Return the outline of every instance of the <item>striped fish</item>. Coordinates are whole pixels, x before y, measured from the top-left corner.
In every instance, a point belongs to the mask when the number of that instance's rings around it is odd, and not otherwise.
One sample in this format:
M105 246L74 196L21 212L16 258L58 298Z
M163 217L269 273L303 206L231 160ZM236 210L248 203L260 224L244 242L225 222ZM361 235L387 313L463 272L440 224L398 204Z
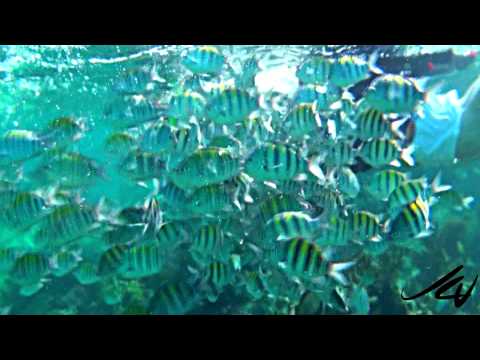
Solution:
M95 265L90 262L86 261L82 261L78 266L73 272L74 276L81 285L90 285L95 283L99 281L100 277L98 274L98 269Z
M370 66L368 62L360 58L353 56L344 56L339 59L333 62L331 69L330 81L337 86L342 87L348 87L368 78L370 75Z
M432 184L428 184L428 181L426 177L410 180L406 180L399 185L389 196L387 206L391 215L393 213L399 208L407 204L412 202L419 197L425 201L430 202L432 195L452 189L450 185L440 185L440 178L441 174L439 173L433 180Z
M53 143L57 146L61 146L68 145L69 142L79 140L82 136L86 129L85 124L79 120L69 117L60 117L62 118L57 118L50 122L47 126L42 132L41 136L49 139L49 142Z
M155 293L150 306L153 314L160 315L166 314L169 315L182 315L190 312L199 302L199 296L192 286L185 282L176 282L174 283L168 283L164 285Z
M231 194L229 193L224 185L214 184L216 185L210 185L196 189L189 198L189 204L192 208L193 213L207 215L229 212L234 210L232 205L233 201Z
M348 220L337 216L331 216L328 222L326 229L317 236L314 241L317 244L321 246L340 246L347 245L353 238L352 227Z
M98 275L102 276L106 276L121 272L126 269L127 263L127 254L129 250L128 246L124 244L119 244L112 247L103 253L99 261L98 270Z
M112 133L106 140L105 143L105 149L108 154L114 155L125 156L133 150L136 146L136 141L134 137L127 133L123 132Z
M113 85L113 89L117 92L123 94L139 94L147 92L150 90L149 87L152 83L153 79L152 74L152 70L145 68L136 68L134 69L130 69L122 73L118 81Z
M179 244L184 243L189 239L189 230L186 224L178 221L174 221L163 224L163 225L156 234L156 240L159 245L164 249L172 249L179 245Z
M18 254L16 250L12 248L1 248L0 251L0 273L5 273L9 271L14 265L18 256Z
M343 209L344 203L344 199L342 195L339 190L334 188L328 187L324 187L322 191L310 197L309 201L316 206L323 208L325 212L330 213L336 213Z
M202 286L206 287L207 299L212 303L216 302L220 294L221 294L225 287L229 285L234 281L236 273L232 261L224 262L218 261L214 261L205 268L202 273Z
M171 127L165 124L161 123L157 123L147 129L143 134L140 141L140 149L146 152L155 153L168 152L173 150L175 146L175 140L176 142L174 131Z
M258 99L255 97L250 96L248 92L244 90L233 88L226 88L217 95L212 97L208 103L206 110L206 114L209 119L215 123L221 125L232 125L244 121L253 111L257 110L259 106Z
M325 280L324 277L326 275L330 276L343 284L347 283L345 276L340 272L352 266L355 263L335 263L331 262L326 254L314 243L302 238L297 238L284 242L278 243L275 249L270 256L283 267L290 276L297 277L307 282L320 283Z
M399 171L395 170L388 169L377 172L366 182L365 187L367 191L378 199L387 200L390 195L399 185L407 180L407 175Z
M359 114L356 120L357 125L357 129L356 134L359 139L363 140L367 140L373 138L381 138L385 136L392 137L393 133L392 126L390 122L385 117L383 113L375 109L371 108L364 111Z
M321 127L321 121L319 117L316 113L316 109L314 104L308 103L303 103L296 106L287 116L284 122L285 130L289 136L295 139L302 138L306 135L310 134L316 130Z
M185 189L195 188L223 182L237 175L240 170L240 163L239 159L233 157L231 153L225 149L217 148L204 148L198 150L192 155L186 159L168 175L171 181L178 187Z
M180 119L185 119L191 117L191 116L202 117L204 113L206 104L206 100L198 93L189 91L185 91L185 92L179 95L173 96L170 100L168 111L168 115Z
M404 206L396 217L388 221L387 222L386 227L390 235L394 240L401 241L425 237L431 235L430 211L428 203L427 203L419 197L416 200Z
M0 159L3 158L10 161L19 161L28 159L45 151L50 147L45 140L40 138L38 135L31 131L23 130L15 130L10 130L0 137Z
M298 237L311 238L323 228L322 223L319 219L314 219L304 212L295 212L290 211L277 214L265 224L264 230L264 238L268 243L273 244L277 241L283 241Z
M11 273L12 278L21 286L20 293L23 296L31 296L40 290L43 286L44 277L49 273L49 263L47 258L43 255L39 253L28 253L16 259L16 260Z
M304 158L299 150L291 146L280 143L268 143L261 146L255 150L246 161L245 166L245 172L258 181L269 181L290 180L308 172L309 171L323 181L324 177L322 170L318 166L315 158L309 161Z
M414 111L419 102L425 99L426 93L420 90L418 86L413 80L405 78L399 75L392 75L388 74L377 78L372 82L365 95L365 101L372 107L384 113L410 113Z
M421 179L407 180L402 183L389 195L388 200L387 206L390 213L394 213L397 209L414 201L419 197L426 201L427 201L427 190L428 184L426 178L419 178Z
M328 82L330 75L332 65L332 61L323 57L315 57L308 59L302 64L301 64L297 70L296 75L302 83L311 84L324 84Z
M301 211L305 209L295 196L288 195L284 194L279 194L270 197L266 199L260 204L258 214L259 220L262 224L266 223L277 214L288 211Z
M325 159L325 163L330 166L338 166L336 167L347 165L353 165L355 161L356 152L353 147L351 141L338 141L330 147L329 145L326 155Z
M410 147L405 149L401 149L397 142L387 139L372 139L363 144L358 154L365 162L373 167L380 167L388 165L395 166L400 166L399 158L400 159L410 166L414 166L414 160L411 156L414 147Z
M47 214L48 208L47 202L40 196L34 193L28 192L20 192L12 199L13 201L5 209L0 211L0 223L5 226L17 229L23 229L27 228L37 221L43 216Z
M134 181L142 181L154 178L164 178L166 170L165 158L160 155L148 152L134 151L127 156L118 169L129 178Z
M170 206L183 207L187 205L188 203L187 193L184 190L169 182L165 186L161 188L157 194L157 197L161 203Z
M156 108L156 106L150 101L144 99L138 100L132 97L122 97L111 100L106 106L103 113L105 121L114 128L117 129L133 128L150 121L158 120L161 114L161 110Z
M121 273L123 277L130 279L136 279L150 276L158 273L163 270L164 265L163 252L160 246L156 244L145 244L132 247L127 251L125 260L126 262L125 269Z
M227 261L233 248L233 243L225 239L224 233L222 229L219 225L208 225L200 228L192 239L192 243L190 247L190 252L194 260L201 266L205 266L214 260Z
M101 202L97 208L93 208L88 206L76 204L68 204L57 207L50 213L43 218L39 225L38 230L35 235L36 244L41 245L45 245L52 249L56 248L69 243L81 237L100 225L101 216L100 213Z
M75 252L62 250L57 253L52 257L50 261L51 271L53 275L57 277L61 277L66 275L76 268L78 264L81 260L80 256Z
M75 188L89 185L99 179L105 179L105 174L103 168L94 160L79 153L75 152L51 151L46 156L46 163L39 171L43 173L50 182L55 183L61 183L63 188Z
M216 47L212 46L203 46L190 51L183 57L181 62L186 68L195 74L210 74L214 75L218 74L222 71L225 60L224 56L220 52Z
M377 216L369 212L365 211L354 211L348 218L348 225L351 229L353 235L353 239L361 242L372 241L372 239L379 240L381 237L383 230L383 228Z

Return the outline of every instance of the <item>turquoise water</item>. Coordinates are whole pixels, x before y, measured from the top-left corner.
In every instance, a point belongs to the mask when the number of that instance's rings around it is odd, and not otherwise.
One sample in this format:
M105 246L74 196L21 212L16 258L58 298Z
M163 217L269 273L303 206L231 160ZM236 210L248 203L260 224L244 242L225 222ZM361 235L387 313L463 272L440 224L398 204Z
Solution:
M430 294L412 301L401 300L402 289L412 295L461 264L465 290L478 272L478 200L479 158L476 152L458 160L442 146L421 159L422 144L429 142L419 136L422 124L417 124L417 137L410 138L404 126L396 138L388 127L379 135L366 125L360 136L359 114L379 104L362 93L350 101L353 86L373 76L368 64L372 49L355 48L354 56L366 66L339 68L338 81L330 75L321 81L321 64L314 72L318 78L309 87L298 72L315 52L330 51L336 46L220 46L205 49L197 46L1 46L0 51L0 134L0 197L0 311L7 314L470 314L479 312L477 290L460 309L450 301L439 301ZM390 212L388 203L367 189L374 176L388 169L398 171L410 179L427 179L417 204L414 215L427 218L422 234L395 234L401 215L411 201ZM430 92L435 96L453 91L460 100L479 75L477 61L465 68L417 81L420 88L444 81ZM368 152L366 143L380 139L394 142L401 153L388 160L399 160L409 148L415 164L368 163L381 156L378 149ZM446 46L399 46L380 56L405 55L452 50L458 55L478 50L477 46ZM423 98L409 111L383 111L386 123L422 121L425 110ZM377 237L355 227L353 217L365 210L379 225ZM474 124L461 133L464 107L459 106L459 121L442 129L438 137L457 125L459 134L451 134L454 142L479 129ZM357 190L348 191L338 180L340 169L348 169L359 182ZM306 89L331 96L324 107L307 95ZM449 190L434 193L431 185L437 172ZM332 270L334 264L346 264L342 279ZM252 160L268 144L276 144L263 158ZM62 272L62 255L72 262ZM400 101L411 95L400 86ZM335 227L338 221L347 226L343 233ZM475 108L472 104L467 113L474 118ZM323 56L340 63L340 56ZM169 192L174 184L181 194ZM174 96L184 99L173 106ZM336 239L325 238L332 232L338 235ZM271 230L278 238L268 241ZM339 150L338 144L345 144L347 150ZM317 164L322 176L310 165ZM206 54L193 56L200 49Z

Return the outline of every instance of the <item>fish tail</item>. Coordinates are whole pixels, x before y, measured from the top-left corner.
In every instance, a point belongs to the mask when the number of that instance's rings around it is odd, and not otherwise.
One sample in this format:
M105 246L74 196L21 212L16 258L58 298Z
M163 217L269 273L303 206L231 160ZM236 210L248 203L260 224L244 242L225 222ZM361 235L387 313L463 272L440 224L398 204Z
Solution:
M451 189L453 187L450 185L441 185L441 171L439 171L437 175L435 177L432 183L431 187L434 194L441 192L447 191Z
M410 166L414 166L415 162L413 157L412 156L414 149L413 145L410 146L403 150L400 157L402 161L406 164Z
M324 157L323 155L318 155L309 160L308 164L308 168L311 173L318 178L321 183L325 183L326 179L326 178L323 172L320 167L320 163L321 163Z
M348 269L355 265L356 264L355 260L350 262L334 263L329 264L328 275L343 285L348 285L348 281L343 272Z

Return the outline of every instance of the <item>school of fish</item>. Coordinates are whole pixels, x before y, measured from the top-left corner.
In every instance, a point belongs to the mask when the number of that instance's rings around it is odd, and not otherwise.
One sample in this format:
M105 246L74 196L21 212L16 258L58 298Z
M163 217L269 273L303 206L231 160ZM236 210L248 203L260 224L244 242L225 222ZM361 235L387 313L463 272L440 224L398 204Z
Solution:
M294 313L306 302L341 313L369 313L369 298L366 288L353 283L349 273L365 258L381 257L394 247L421 245L434 232L430 211L438 195L451 189L441 182L440 174L433 179L413 177L410 173L415 166L415 152L405 126L431 91L415 79L384 73L375 64L376 57L317 55L306 56L295 72L301 86L293 97L272 91L259 93L255 77L263 70L254 55L235 68L216 46L198 46L183 53L180 72L173 81L166 81L154 61L126 71L113 80L115 94L104 109L102 123L110 129L99 158L83 154L78 141L89 137L93 128L83 119L68 116L54 119L40 131L12 129L0 135L0 225L4 231L0 240L0 271L18 290L19 296L34 297L60 278L71 276L83 287L97 286L100 300L111 306L125 301L124 281L145 282L152 291L146 305L148 314L188 314L203 306L220 303L225 295L246 303L258 313ZM108 185L113 174L123 180L119 193L144 191L135 206L122 206L107 192L93 204L85 200L86 191L100 181ZM353 98L348 89L375 74L375 79L358 100Z

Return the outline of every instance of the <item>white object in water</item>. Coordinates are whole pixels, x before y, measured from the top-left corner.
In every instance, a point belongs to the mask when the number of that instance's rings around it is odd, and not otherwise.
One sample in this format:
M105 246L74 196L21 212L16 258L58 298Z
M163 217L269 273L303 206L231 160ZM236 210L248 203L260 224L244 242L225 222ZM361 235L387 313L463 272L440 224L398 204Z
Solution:
M258 73L255 79L255 83L257 88L260 93L265 93L272 91L288 95L289 97L293 97L299 86L299 81L296 75L296 68L285 65L275 66L277 67L268 68Z
M455 155L455 150L460 130L461 118L463 111L463 104L455 89L445 94L435 95L429 96L427 101L422 105L422 109L416 114L414 118L416 130L413 142L415 150L415 158L419 163L444 162L453 162Z

